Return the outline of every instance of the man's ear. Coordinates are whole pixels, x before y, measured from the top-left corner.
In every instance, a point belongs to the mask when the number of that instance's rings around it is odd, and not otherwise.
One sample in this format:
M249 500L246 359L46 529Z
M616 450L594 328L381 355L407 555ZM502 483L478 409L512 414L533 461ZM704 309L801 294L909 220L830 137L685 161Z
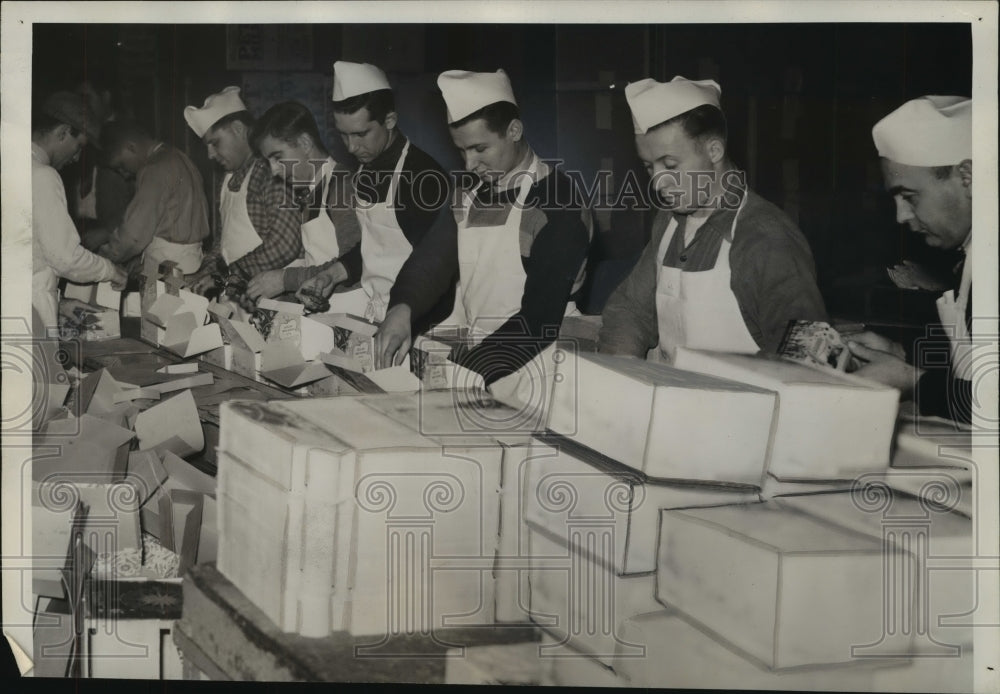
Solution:
M392 130L396 127L398 119L397 113L393 111L389 111L386 115L383 123L387 130Z
M54 133L56 137L57 141L62 142L67 138L71 136L71 132L72 128L68 124L62 123L56 127Z
M139 151L139 147L137 143L131 140L125 142L123 148L132 154L137 155Z
M971 159L966 159L957 165L957 170L962 183L966 190L968 195L971 197L972 174L972 163Z
M519 119L515 118L508 124L506 133L507 139L508 139L514 142L519 142L523 136L523 122Z
M709 137L704 144L705 150L712 164L718 164L724 159L726 152L726 144L720 137Z
M239 120L234 120L229 125L230 130L240 139L248 140L248 130L245 124Z
M295 144L305 152L310 152L315 144L312 137L307 132L301 132L295 139Z

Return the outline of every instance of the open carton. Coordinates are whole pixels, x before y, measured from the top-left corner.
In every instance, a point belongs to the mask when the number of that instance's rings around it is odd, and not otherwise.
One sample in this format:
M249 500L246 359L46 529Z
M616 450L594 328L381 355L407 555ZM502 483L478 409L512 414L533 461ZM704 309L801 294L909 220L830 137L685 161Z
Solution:
M223 341L219 325L214 323L203 324L198 322L196 314L188 312L174 314L169 320L161 345L166 349L184 358L194 356L223 346Z
M79 417L49 421L40 438L35 439L35 456L32 462L32 478L38 482L56 474L60 479L91 483L98 482L109 483L120 481L125 474L129 449L135 434L129 430L88 414Z
M231 351L230 366L231 370L248 378L255 379L260 371L261 361L260 354L265 345L265 341L256 328L248 322L227 318L217 315L216 319L225 339L229 343Z
M122 292L113 289L110 281L96 283L80 284L67 281L63 294L63 299L75 299L90 305L118 311L121 307Z
M194 398L190 390L186 390L148 409L137 416L135 422L135 432L138 439L140 450L156 449L160 454L169 451L181 457L188 456L201 451L204 447L204 434Z
M57 564L60 557L64 557L72 539L75 504L67 504L67 499L81 502L90 510L80 526L82 541L93 555L130 549L142 550L139 516L139 496L131 481L109 483L76 482L68 486L66 477L54 476L32 484L32 529L33 589L36 594L59 598L65 597L65 591L58 574L63 567Z
M260 375L286 388L292 389L297 388L311 382L325 378L331 374L323 362L313 361L307 362L303 359L298 347L291 343L279 342L266 344L261 352L261 366Z

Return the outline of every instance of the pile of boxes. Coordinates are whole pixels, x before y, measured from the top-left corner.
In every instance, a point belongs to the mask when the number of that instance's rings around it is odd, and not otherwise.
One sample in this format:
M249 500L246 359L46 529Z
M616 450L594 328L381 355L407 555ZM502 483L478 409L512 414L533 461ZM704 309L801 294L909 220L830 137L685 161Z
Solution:
M940 463L930 456L914 462L913 445L896 446L897 392L848 375L762 357L681 352L676 368L591 353L559 359L544 432L516 429L517 411L462 389L262 403L224 403L219 458L219 570L284 630L314 637L341 630L378 641L399 633L429 633L446 627L531 621L546 632L542 642L492 647L504 652L453 667L448 681L519 681L484 664L521 659L543 684L667 687L755 687L791 690L838 688L869 690L935 685L939 691L957 691L970 682L971 629L958 618L931 625L938 615L958 615L972 608L974 573L938 567L939 556L960 557L971 551L971 520L929 495L892 494L890 460L902 450L909 466Z
M215 480L183 459L202 452L205 440L191 388L213 385L213 374L198 372L197 364L167 365L157 375L151 368L141 384L120 382L106 368L85 374L48 359L48 380L66 383L66 388L47 387L46 396L51 399L38 419L31 470L32 593L36 596L35 674L63 676L72 662L83 663L78 672L85 676L180 676L179 661L171 640L161 638L180 614L179 579L190 564L215 560ZM165 610L136 610L137 605L161 605ZM85 586L104 586L96 593Z

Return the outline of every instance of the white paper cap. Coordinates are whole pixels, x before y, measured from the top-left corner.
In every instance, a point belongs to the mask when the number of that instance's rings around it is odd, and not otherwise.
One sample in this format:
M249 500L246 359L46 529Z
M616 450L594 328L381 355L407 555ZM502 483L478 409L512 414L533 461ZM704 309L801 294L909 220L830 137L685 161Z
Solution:
M358 95L369 93L375 91L391 89L390 85L384 72L376 66L366 63L355 63L337 60L334 64L334 83L332 97L333 102L342 101Z
M217 122L222 118L230 114L246 110L246 107L240 97L240 88L235 86L228 86L219 93L207 97L202 108L187 106L184 110L184 117L190 127L200 139Z
M711 105L720 108L721 86L713 80L692 81L680 76L676 76L667 84L648 78L626 85L625 90L626 99L631 110L635 134L644 134L651 128L679 115L702 105Z
M448 123L454 123L486 106L499 102L508 102L517 105L509 78L504 70L500 69L495 72L473 72L458 70L445 71L439 75L437 82L446 104Z
M971 121L972 103L969 98L957 96L925 96L907 102L878 122L872 129L873 140L880 156L904 165L927 167L954 165L972 157L972 126Z

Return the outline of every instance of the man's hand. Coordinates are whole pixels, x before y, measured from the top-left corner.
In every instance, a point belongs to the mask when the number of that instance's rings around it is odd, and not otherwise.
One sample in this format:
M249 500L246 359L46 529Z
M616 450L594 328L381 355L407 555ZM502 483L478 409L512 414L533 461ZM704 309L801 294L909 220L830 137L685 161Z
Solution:
M847 345L853 355L861 361L862 365L853 374L899 389L903 397L908 397L912 392L916 382L924 371L909 364L897 354L887 351L872 348L852 339L848 341ZM898 345L886 340L889 345Z
M272 298L281 294L284 292L284 269L274 269L259 273L251 279L247 286L246 295L252 302L256 302L261 298Z
M185 277L190 291L196 294L203 296L211 289L215 288L215 283L211 272L203 272L199 271Z
M401 304L393 307L388 311L379 329L375 335L375 368L380 369L395 365L399 366L409 352L412 343L411 324L411 311L408 305Z
M866 331L844 336L844 339L850 342L857 343L872 350L888 353L905 361L906 355L905 350L902 345L887 338L870 331Z
M315 275L301 284L296 293L296 297L310 310L314 311L319 310L319 305L329 299L337 285L346 279L346 272L340 263L336 263Z
M110 279L112 289L120 292L124 290L128 282L128 274L120 267L116 265L115 268L115 275Z

